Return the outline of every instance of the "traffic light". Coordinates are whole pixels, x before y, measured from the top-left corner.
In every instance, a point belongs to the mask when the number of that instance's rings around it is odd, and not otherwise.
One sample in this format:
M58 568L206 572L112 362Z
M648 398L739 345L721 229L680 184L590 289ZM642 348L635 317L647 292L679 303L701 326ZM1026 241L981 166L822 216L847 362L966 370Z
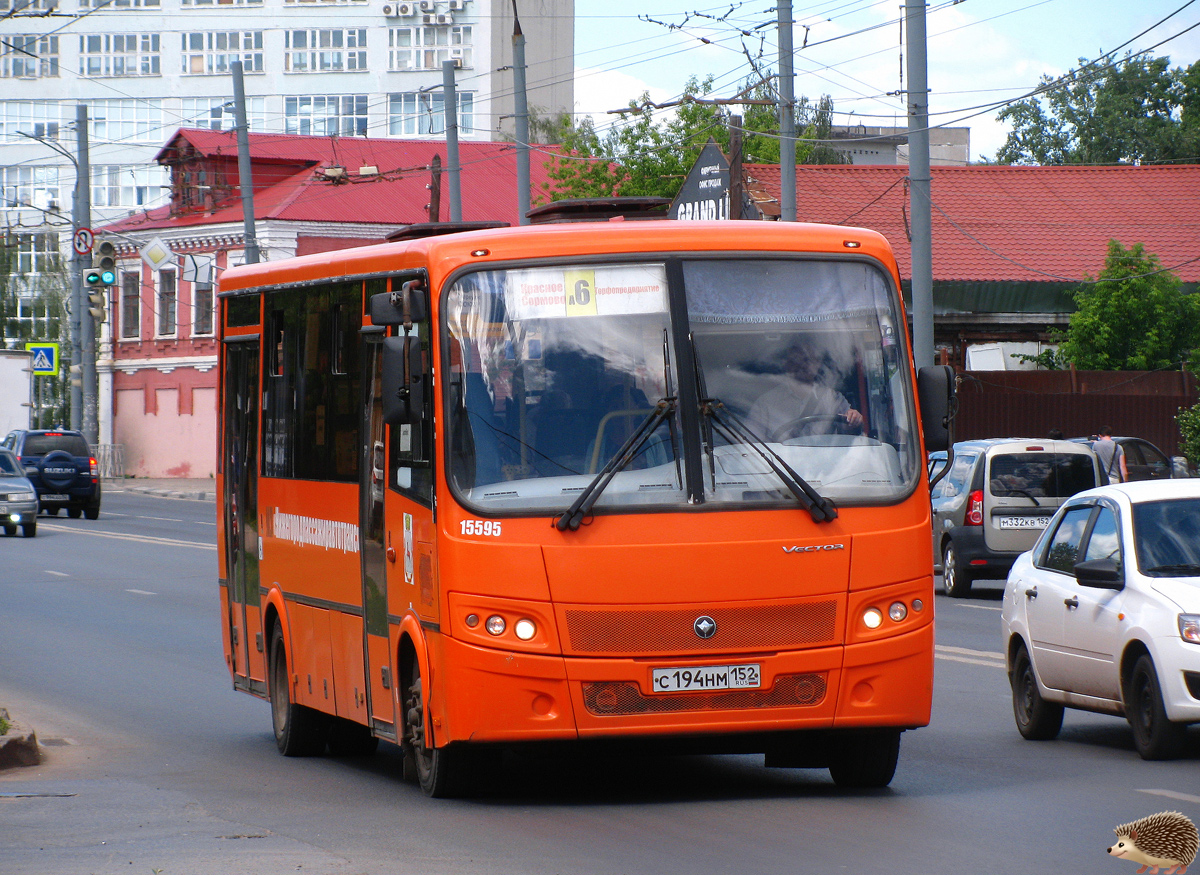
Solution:
M106 311L107 295L108 289L116 283L115 245L109 241L102 241L94 248L92 266L85 274L85 281L91 315L97 321L103 321Z

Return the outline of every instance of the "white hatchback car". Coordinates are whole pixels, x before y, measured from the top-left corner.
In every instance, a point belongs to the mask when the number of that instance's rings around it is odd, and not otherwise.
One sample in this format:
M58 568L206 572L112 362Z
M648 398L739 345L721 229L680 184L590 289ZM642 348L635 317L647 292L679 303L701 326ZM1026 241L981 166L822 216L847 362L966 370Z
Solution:
M1135 746L1144 759L1171 759L1183 753L1188 723L1200 722L1200 479L1180 479L1114 484L1081 492L1063 504L1031 550L1021 555L1011 569L1004 592L1002 624L1016 726L1026 739L1053 739L1061 729L1064 706L1126 717L1132 727Z

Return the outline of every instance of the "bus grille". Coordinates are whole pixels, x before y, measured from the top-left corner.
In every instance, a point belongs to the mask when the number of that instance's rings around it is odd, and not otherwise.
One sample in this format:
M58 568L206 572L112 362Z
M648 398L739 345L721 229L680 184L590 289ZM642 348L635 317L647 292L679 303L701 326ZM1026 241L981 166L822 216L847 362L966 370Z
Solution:
M705 611L696 608L647 610L630 608L625 610L570 608L564 612L571 651L577 653L613 654L700 653L711 651L756 650L796 647L812 647L836 642L837 600L795 604L731 607L708 611L717 624L717 633L708 640L699 638L693 628L694 621Z
M827 678L822 672L778 676L771 690L736 690L716 692L667 694L648 696L643 694L635 682L586 682L582 684L585 706L590 713L597 716L612 716L651 713L724 710L817 705L825 698Z

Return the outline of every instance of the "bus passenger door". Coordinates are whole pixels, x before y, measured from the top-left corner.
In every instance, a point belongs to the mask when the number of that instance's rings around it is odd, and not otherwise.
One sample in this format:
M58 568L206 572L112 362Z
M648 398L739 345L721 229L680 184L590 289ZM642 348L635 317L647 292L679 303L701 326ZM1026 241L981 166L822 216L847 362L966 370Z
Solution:
M364 394L360 475L360 554L361 558L364 620L364 654L367 673L368 709L372 726L379 734L395 739L394 678L390 656L387 589L387 546L385 542L384 497L388 491L385 434L382 412L382 334L366 334L363 349L363 380Z
M261 680L265 680L265 662L260 650L251 651L259 643L248 640L252 630L260 630L259 573L259 548L257 510L257 445L259 410L259 344L256 340L227 343L225 348L224 421L223 449L224 455L224 517L228 599L228 634L230 645L229 659L236 687L249 689L253 667ZM259 654L252 667L252 651Z

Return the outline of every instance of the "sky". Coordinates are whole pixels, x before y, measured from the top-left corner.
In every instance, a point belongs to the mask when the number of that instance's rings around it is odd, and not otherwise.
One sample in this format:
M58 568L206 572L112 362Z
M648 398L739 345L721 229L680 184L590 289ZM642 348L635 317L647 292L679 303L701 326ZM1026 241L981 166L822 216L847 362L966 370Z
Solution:
M930 124L970 128L970 160L994 159L1009 131L996 119L996 104L1021 98L1038 85L1043 75L1057 76L1112 51L1149 51L1153 57L1168 57L1172 67L1186 67L1200 59L1200 0L928 0L926 19ZM706 5L712 0L575 0L575 113L591 115L599 129L619 117L610 113L646 92L659 104L679 97L689 76L714 76L714 97L733 97L752 73L751 59L762 68L778 69L776 10L773 0L730 0L718 5ZM793 0L796 97L832 97L836 124L907 126L904 97L898 94L908 80L907 53L900 40L905 0Z

